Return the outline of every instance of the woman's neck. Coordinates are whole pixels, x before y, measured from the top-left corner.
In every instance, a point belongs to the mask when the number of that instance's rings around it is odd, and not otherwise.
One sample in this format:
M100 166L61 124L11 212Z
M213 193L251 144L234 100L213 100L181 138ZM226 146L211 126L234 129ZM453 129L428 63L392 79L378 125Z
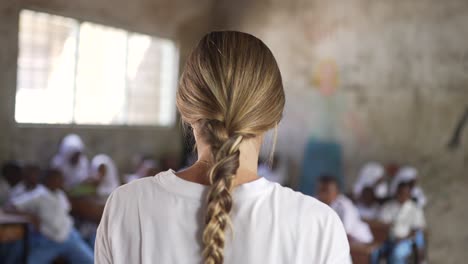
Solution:
M257 174L259 152L261 143L261 140L255 138L251 139L247 139L242 142L240 146L239 167L235 176L234 185L238 185L253 181L259 178ZM208 174L213 163L211 150L209 146L200 142L197 143L198 159L196 163L190 167L182 171L176 173L177 176L183 179L205 185L210 185Z

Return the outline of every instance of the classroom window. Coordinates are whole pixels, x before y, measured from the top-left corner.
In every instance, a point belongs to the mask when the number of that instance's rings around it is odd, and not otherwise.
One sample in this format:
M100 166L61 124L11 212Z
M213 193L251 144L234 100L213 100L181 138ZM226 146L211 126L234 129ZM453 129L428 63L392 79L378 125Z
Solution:
M152 125L167 126L173 124L175 119L175 92L177 83L178 53L173 41L88 22L29 10L22 10L20 14L19 39L19 48L15 113L15 120L19 123L115 125Z

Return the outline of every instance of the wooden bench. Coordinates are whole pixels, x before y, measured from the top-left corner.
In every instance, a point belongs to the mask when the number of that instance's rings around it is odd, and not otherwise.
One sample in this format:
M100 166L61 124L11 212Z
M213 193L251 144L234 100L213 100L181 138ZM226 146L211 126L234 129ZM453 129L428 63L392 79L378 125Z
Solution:
M353 242L350 242L350 248L351 256L353 263L354 264L370 264L371 256L371 254L381 246L381 244L377 243L366 244Z
M29 222L27 218L19 215L10 214L3 212L0 208L0 243L7 243L17 241L23 241L23 263L27 263L28 251L28 224Z
M386 224L376 220L364 220L369 226L374 238L374 242L381 243L382 243L388 240L389 236L390 226L389 224Z
M71 213L73 216L83 220L89 221L94 223L99 224L101 218L103 213L105 204L105 200L94 196L84 196L80 197L71 197L69 198L71 205L72 209Z
M350 242L351 256L354 264L369 264L370 262L371 254L376 250L383 245L383 244L388 238L390 227L390 225L386 224L376 221L365 220L366 224L367 222L373 235L374 239L373 243L368 244L364 244L355 242Z

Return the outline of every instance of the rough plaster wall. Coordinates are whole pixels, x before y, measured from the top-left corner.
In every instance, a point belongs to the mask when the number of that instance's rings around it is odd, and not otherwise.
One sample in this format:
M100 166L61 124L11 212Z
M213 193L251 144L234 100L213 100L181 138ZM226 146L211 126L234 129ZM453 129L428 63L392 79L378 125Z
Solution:
M159 157L165 154L178 154L181 149L180 131L178 124L169 128L98 127L68 126L28 126L15 124L14 117L14 106L16 86L16 71L18 23L19 10L25 8L48 12L135 31L173 39L178 43L181 54L186 54L188 49L205 30L210 20L206 13L211 11L212 0L204 0L195 2L187 0L141 0L135 1L85 0L75 1L55 0L49 1L27 0L20 1L2 0L0 4L0 161L7 159L19 159L46 164L48 160L54 153L62 137L70 132L79 133L83 138L88 147L87 152L90 156L100 152L110 153L116 161L120 168L128 168L134 154L142 152Z
M465 202L468 198L468 174L468 128L461 134L461 145L452 152L446 148L458 120L468 106L468 1L461 0L439 1L435 0L391 1L386 0L374 1L364 0L342 1L298 1L261 0L253 1L219 1L216 7L216 28L236 29L252 33L263 39L273 50L282 71L287 98L285 116L280 128L278 143L278 150L300 163L305 142L310 136L323 129L323 122L332 124L334 134L333 139L343 144L348 187L353 180L360 166L366 161L396 162L413 165L420 169L422 176L421 183L429 198L426 214L429 222L430 260L434 263L465 263L468 255L464 247L468 242L468 215ZM338 91L331 99L320 94L312 81L314 72L320 61L329 59L336 61L339 80ZM332 114L323 101L333 100Z

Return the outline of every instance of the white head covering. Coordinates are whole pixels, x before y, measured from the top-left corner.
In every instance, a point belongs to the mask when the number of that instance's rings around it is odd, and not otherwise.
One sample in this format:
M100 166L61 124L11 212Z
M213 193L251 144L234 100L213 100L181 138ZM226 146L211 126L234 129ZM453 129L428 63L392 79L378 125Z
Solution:
M52 167L58 169L63 173L65 181L65 187L68 188L75 186L87 179L88 177L89 162L85 155L81 154L79 158L78 162L74 167L70 163L70 158L77 152L84 152L84 146L83 142L79 136L75 134L70 134L64 137L59 148L59 152L53 157L51 164Z
M119 178L117 169L112 159L107 155L103 154L99 154L94 157L91 162L92 174L93 176L97 176L99 172L98 171L100 166L103 165L106 167L106 174L100 183L97 188L97 194L103 196L109 195L111 192L119 186Z
M380 180L384 175L384 171L385 173L383 166L376 162L369 162L363 166L359 174L359 177L353 188L353 193L355 197L359 197L360 196L363 189L370 186L374 186L378 180Z
M63 155L68 155L66 156L71 157L74 153L79 152L83 152L84 150L84 144L82 140L78 135L74 134L70 134L63 138L63 139L60 146L59 153Z
M394 179L391 184L390 193L393 197L396 194L397 190L399 184L405 182L409 182L417 179L418 175L418 171L414 168L409 166L405 166L398 171Z

